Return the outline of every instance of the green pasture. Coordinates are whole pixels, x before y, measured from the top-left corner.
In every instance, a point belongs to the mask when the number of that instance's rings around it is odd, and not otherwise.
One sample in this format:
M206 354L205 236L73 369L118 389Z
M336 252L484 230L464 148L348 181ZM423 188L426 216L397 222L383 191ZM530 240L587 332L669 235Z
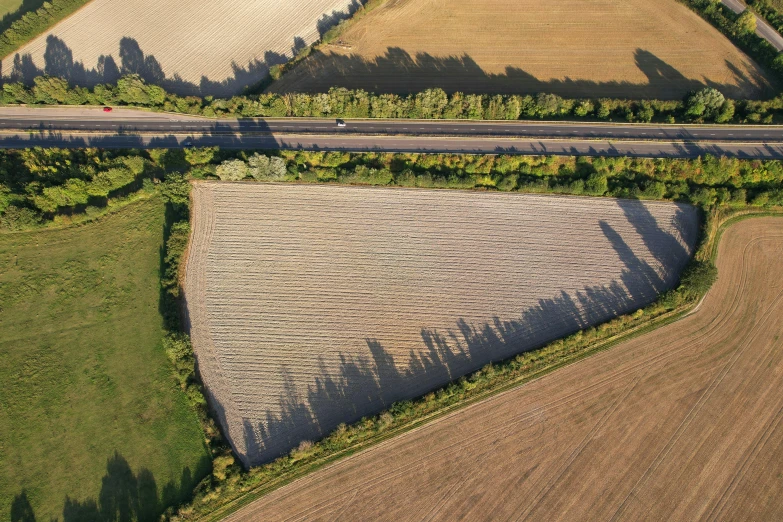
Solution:
M155 520L166 506L188 497L195 483L211 469L198 418L173 380L171 365L162 348L162 320L159 308L160 249L164 238L164 204L158 197L135 202L94 222L67 228L0 234L0 456L0 520L28 520L22 517L34 513L36 520Z

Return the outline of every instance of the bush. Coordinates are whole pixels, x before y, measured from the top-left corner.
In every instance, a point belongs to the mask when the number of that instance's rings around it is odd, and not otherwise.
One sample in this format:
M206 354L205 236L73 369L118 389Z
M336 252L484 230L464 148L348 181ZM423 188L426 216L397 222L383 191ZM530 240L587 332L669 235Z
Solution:
M705 262L693 260L690 264L683 272L680 281L680 291L692 296L701 296L705 294L717 279L718 274L715 265L711 262Z
M270 157L258 154L255 154L248 159L247 170L254 179L261 181L281 181L286 177L287 171L286 162L282 158L276 157Z
M244 161L238 159L226 160L218 166L216 170L216 173L219 178L224 181L240 181L246 178L250 173L248 166Z
M195 359L189 337L183 333L176 332L167 334L164 338L163 343L164 349L173 366L175 376L179 385L183 390L187 389L188 385L195 377Z
M0 227L7 230L15 231L28 229L37 226L41 221L41 217L39 213L29 208L10 205L0 214Z

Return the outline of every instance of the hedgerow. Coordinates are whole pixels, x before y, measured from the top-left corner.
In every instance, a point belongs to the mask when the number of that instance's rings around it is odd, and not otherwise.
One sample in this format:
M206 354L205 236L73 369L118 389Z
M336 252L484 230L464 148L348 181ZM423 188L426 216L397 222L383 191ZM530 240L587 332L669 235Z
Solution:
M303 93L243 95L228 99L191 96L179 96L147 83L137 75L127 75L118 80L116 85L98 85L92 88L70 86L66 80L49 76L36 77L32 86L11 82L3 84L0 103L7 105L109 105L128 106L214 118L227 117L253 118L276 117L498 120L541 119L566 119L632 122L657 122L770 123L783 112L783 95L764 101L726 99L717 89L709 87L690 93L682 100L634 100L603 98L593 99L571 99L545 93L535 95L451 94L436 88L408 95L376 94L360 90L337 88L318 94Z

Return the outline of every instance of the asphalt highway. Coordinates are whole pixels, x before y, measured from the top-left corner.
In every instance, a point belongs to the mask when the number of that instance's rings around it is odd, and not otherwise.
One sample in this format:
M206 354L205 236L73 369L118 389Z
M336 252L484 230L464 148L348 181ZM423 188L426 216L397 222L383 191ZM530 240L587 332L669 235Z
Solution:
M36 146L125 148L130 147L160 147L219 146L227 148L267 148L368 151L501 153L591 155L620 155L654 157L695 157L706 153L749 158L783 158L783 126L710 126L585 123L444 121L440 120L348 120L345 127L338 127L335 120L317 119L232 119L218 120L124 109L107 112L92 108L40 108L0 107L0 147L13 148Z

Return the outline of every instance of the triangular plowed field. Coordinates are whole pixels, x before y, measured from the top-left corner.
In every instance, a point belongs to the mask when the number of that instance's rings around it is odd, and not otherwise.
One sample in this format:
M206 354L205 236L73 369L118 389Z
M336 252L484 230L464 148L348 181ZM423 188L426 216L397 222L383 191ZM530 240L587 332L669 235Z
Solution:
M304 440L316 440L343 422L350 422L388 407L395 401L416 397L478 368L647 304L673 285L692 252L697 233L696 209L678 204L605 199L446 191L292 185L197 183L194 189L193 232L188 259L185 288L193 344L209 398L234 448L246 464L258 464L286 452Z

